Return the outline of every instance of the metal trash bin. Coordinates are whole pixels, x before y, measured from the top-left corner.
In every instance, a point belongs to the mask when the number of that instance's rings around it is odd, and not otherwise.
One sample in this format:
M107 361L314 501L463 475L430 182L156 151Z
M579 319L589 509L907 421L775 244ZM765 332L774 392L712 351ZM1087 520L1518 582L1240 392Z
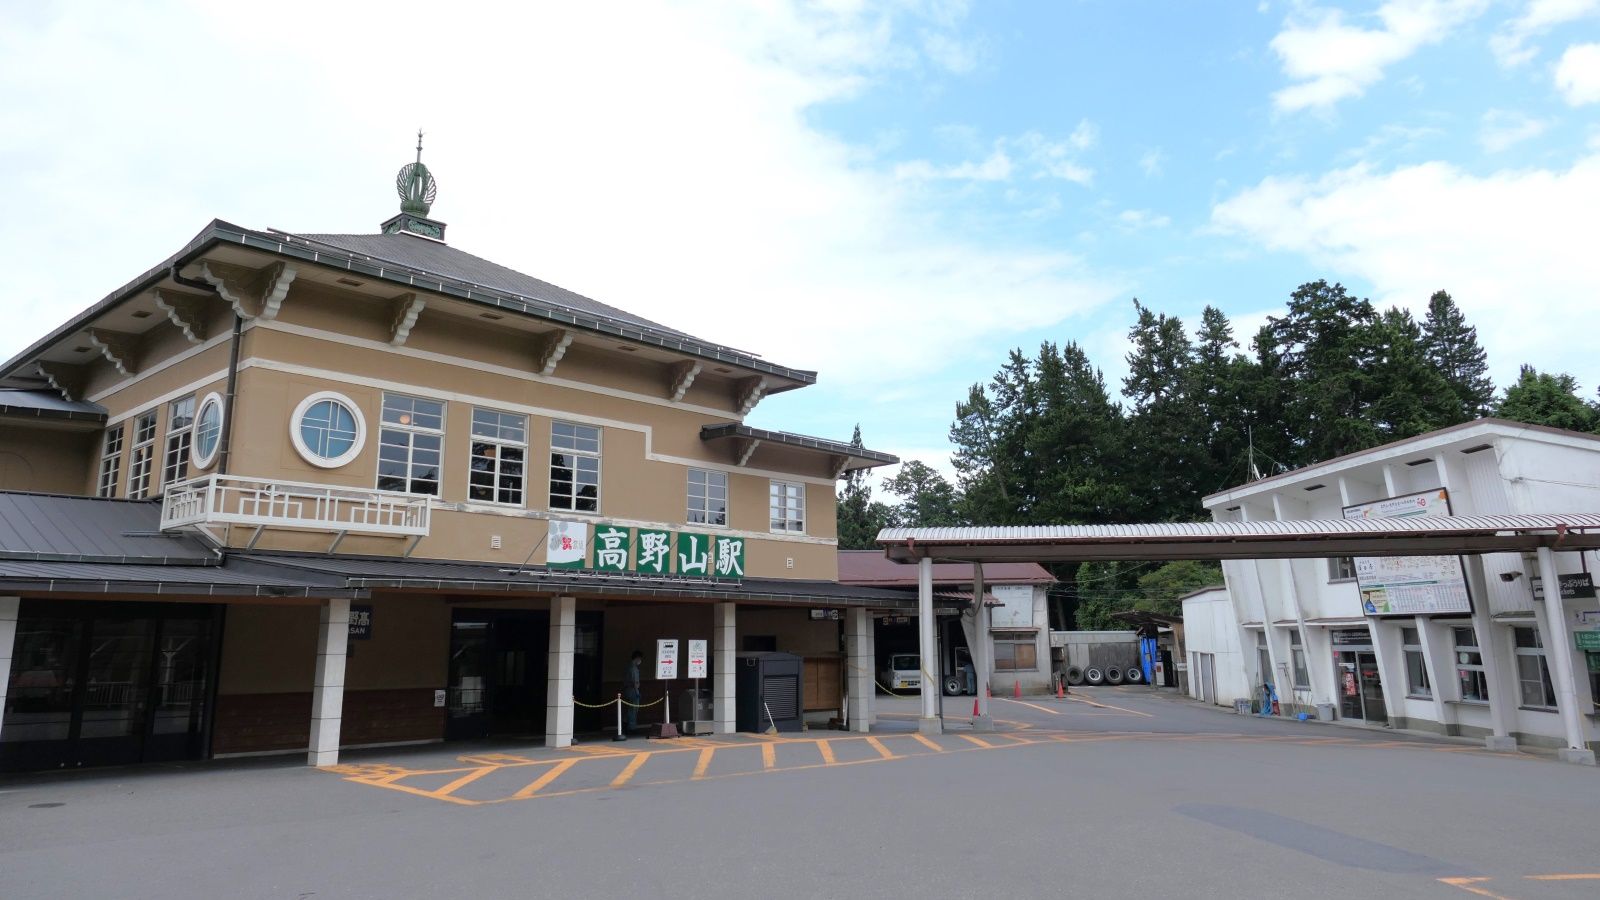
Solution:
M703 687L697 690L691 687L682 690L674 708L680 717L679 728L680 734L691 735L710 734L714 732L713 707L709 689Z

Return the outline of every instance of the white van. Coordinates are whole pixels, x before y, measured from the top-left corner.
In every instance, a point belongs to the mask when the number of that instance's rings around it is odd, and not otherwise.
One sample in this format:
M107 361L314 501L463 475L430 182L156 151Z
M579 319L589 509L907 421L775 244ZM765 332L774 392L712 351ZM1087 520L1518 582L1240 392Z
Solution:
M921 673L918 653L896 653L889 656L884 670L880 675L881 685L891 690L920 689Z

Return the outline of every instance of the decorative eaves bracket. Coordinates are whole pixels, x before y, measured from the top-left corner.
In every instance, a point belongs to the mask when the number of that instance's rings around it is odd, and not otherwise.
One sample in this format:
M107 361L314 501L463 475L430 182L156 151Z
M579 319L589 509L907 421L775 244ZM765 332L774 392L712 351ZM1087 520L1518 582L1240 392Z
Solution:
M392 325L390 345L397 347L404 346L420 314L426 304L425 298L415 293L406 293L394 299L394 317Z
M202 295L174 291L159 287L152 290L156 306L167 314L172 324L181 330L188 341L192 344L202 343L206 338L205 308L208 298Z
M735 465L742 467L746 466L754 453L761 445L762 441L758 439L746 439L741 445Z
M84 385L86 381L86 366L46 361L38 361L37 370L50 386L59 393L67 402L75 402L82 399Z
M140 339L138 335L95 328L90 328L87 333L90 344L100 351L107 360L124 376L131 376L137 372L137 353Z
M845 455L834 455L830 457L830 466L833 479L836 481L842 478L850 462L850 457Z
M539 341L535 363L539 374L545 376L553 375L559 363L564 356L574 337L573 333L566 329L558 329L546 335Z
M260 269L254 269L202 259L198 264L198 277L213 285L239 316L248 319L272 320L276 317L289 288L298 273L295 267L283 262L277 262Z
M737 413L741 418L749 414L764 396L767 388L767 381L765 377L758 376L742 379L737 382L735 398L737 409Z
M682 401L690 387L703 368L700 362L692 360L687 360L675 364L671 367L670 398L674 403Z

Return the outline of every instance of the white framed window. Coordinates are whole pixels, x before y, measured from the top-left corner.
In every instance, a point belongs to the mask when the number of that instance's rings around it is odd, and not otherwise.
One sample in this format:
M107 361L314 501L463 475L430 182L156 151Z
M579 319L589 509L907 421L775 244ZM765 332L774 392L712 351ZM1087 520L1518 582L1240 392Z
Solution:
M105 434L97 484L97 497L113 497L116 493L120 477L124 437L124 427L120 423L109 428Z
M1299 690L1309 690L1310 688L1306 656L1302 642L1300 631L1297 627L1290 629L1291 654L1293 669L1294 689Z
M157 412L152 410L137 416L134 424L132 442L129 459L129 471L127 496L131 499L143 499L149 496L151 488L154 448L157 425Z
M208 394L200 401L194 420L194 433L191 450L191 463L195 469L209 468L217 460L222 430L222 400L219 394L213 392Z
M194 395L171 402L169 409L166 440L161 483L164 488L188 478L196 403Z
M1328 565L1328 575L1329 581L1343 581L1354 580L1356 576L1355 564L1353 557L1332 557L1327 559Z
M771 481L769 495L770 529L775 532L801 533L805 532L805 489L803 484L783 481Z
M444 402L385 392L383 398L377 485L378 489L439 496L444 432Z
M1469 627L1452 628L1458 677L1462 702L1489 703L1487 678L1482 660L1482 654L1474 628Z
M727 526L728 490L727 473L690 468L687 475L687 505L686 522L690 524L701 524L717 526Z
M303 459L319 468L336 468L351 462L363 450L366 434L364 419L355 403L343 394L325 391L311 394L298 404L290 417L290 435L292 444Z
M1515 640L1515 651L1520 689L1520 702L1523 707L1539 709L1555 709L1557 705L1555 693L1538 628L1533 627L1517 627L1513 629Z
M992 633L994 653L993 668L998 671L1024 671L1038 669L1035 635L1027 632L1012 632L996 631Z
M600 500L601 430L596 427L558 421L552 422L549 491L549 507L554 510L564 510L586 513L599 513Z
M520 506L524 503L525 471L527 447L527 416L482 409L473 409L470 451L469 498L475 501Z
M1420 697L1432 697L1431 684L1429 680L1418 628L1402 628L1403 644L1407 673L1407 690L1409 695Z

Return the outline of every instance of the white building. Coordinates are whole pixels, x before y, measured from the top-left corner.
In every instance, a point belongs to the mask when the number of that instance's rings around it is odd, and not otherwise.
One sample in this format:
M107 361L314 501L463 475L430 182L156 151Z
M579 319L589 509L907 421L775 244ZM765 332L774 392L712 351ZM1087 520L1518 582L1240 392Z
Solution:
M1213 654L1218 695L1225 704L1233 699L1221 685L1273 683L1286 714L1302 711L1449 735L1483 737L1491 748L1529 746L1561 748L1568 759L1593 761L1593 753L1578 749L1600 738L1596 706L1600 690L1600 608L1583 578L1564 579L1560 604L1535 599L1534 582L1547 561L1561 574L1586 573L1600 562L1594 553L1556 551L1533 554L1502 553L1460 557L1460 579L1446 556L1434 601L1395 597L1394 614L1384 614L1385 599L1357 588L1357 563L1367 587L1395 570L1382 560L1322 559L1224 561L1223 566L1233 623L1214 611L1215 598L1196 597L1192 609L1213 614L1206 626L1187 625L1191 650ZM1359 516L1560 514L1600 512L1600 437L1485 418L1260 480L1206 497L1203 503L1218 522L1326 520ZM1564 617L1547 616L1546 605L1564 607ZM1204 647L1196 643L1201 631L1210 631Z
M1189 694L1200 701L1230 707L1234 700L1252 697L1253 684L1248 673L1252 670L1243 657L1244 640L1229 593L1225 587L1215 586L1198 590L1182 598L1184 640L1186 645Z

